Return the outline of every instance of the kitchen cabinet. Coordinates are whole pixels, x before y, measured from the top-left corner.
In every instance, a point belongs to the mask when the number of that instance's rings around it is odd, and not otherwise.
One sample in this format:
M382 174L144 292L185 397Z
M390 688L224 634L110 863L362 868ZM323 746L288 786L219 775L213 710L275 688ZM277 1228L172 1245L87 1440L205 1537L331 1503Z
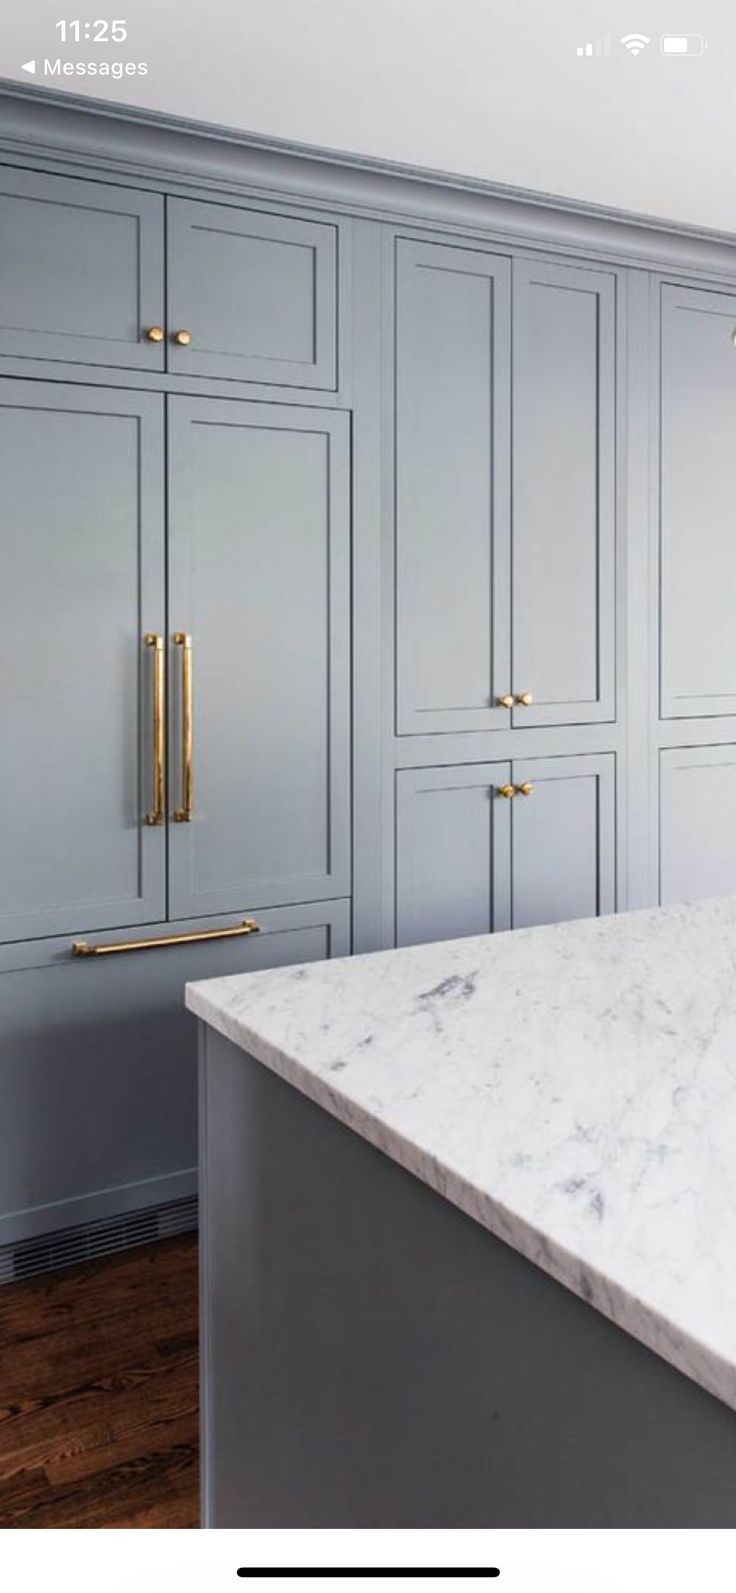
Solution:
M609 912L615 909L615 760L612 754L524 758L481 765L403 770L396 775L396 943L401 945L522 927Z
M736 746L728 744L661 749L660 755L659 788L659 898L662 905L736 892Z

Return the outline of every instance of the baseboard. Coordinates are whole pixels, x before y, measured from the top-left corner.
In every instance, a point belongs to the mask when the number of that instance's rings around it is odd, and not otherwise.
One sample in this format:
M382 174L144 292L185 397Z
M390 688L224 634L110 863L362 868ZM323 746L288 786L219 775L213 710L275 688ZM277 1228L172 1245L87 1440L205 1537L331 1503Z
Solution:
M198 1168L188 1168L170 1174L94 1191L84 1195L19 1210L0 1216L0 1250L12 1244L107 1219L174 1203L196 1196L198 1187Z
M14 1282L125 1251L196 1229L198 1224L198 1199L195 1192L182 1199L120 1212L85 1223L46 1231L0 1245L0 1285Z

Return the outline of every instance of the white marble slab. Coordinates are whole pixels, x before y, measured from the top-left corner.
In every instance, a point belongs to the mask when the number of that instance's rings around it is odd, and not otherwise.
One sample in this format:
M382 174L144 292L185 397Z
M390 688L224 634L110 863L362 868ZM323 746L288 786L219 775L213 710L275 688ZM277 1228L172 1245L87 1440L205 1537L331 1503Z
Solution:
M697 904L455 941L188 985L186 1002L192 1011L693 1379L736 1409L736 897Z

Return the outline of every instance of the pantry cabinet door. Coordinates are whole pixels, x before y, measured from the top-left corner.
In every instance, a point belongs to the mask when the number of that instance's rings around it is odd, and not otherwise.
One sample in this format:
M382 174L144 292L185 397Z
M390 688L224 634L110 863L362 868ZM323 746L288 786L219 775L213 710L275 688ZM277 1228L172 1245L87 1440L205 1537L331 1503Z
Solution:
M0 579L0 738L3 771L0 783L0 940L16 940L140 923L164 915L165 829L143 822L154 801L152 734L153 650L144 645L145 634L164 631L163 400L157 395L7 379L0 382L0 480L2 484L2 573Z
M512 801L508 795L511 772L509 763L496 762L482 765L403 770L396 775L396 945L404 945L493 932L510 926L510 833Z
M660 751L660 831L659 842L660 904L665 905L736 893L736 745L669 748Z
M195 374L258 383L331 390L337 387L337 228L330 224L233 205L174 199L168 201L168 272L169 370L185 375ZM190 334L191 341L183 346L175 340L182 329Z
M510 691L509 445L510 398L510 267L507 259L482 251L400 238L396 241L395 364L395 641L397 730L400 735L508 728L511 714L496 701Z
M146 333L153 327L164 328L163 198L158 195L105 184L4 167L0 169L0 355L159 371L164 367L165 343L150 341Z
M513 782L517 793L513 801L511 925L514 929L592 916L615 911L615 758L614 754L518 759L513 763Z
M660 560L661 600L661 711L664 718L736 714L736 630L734 597L736 578L736 295L664 285L662 289L661 351Z
M186 807L182 739L185 648L171 642L170 889L170 911L177 916L317 900L349 894L350 558L349 417L342 413L268 404L175 398L170 401L170 616L172 633L191 636L193 726L191 819L181 823L175 815Z
M517 698L512 721L522 727L596 722L615 719L615 276L609 273L516 258L513 268L514 298L513 370L512 689ZM528 692L534 700L526 707L518 698Z

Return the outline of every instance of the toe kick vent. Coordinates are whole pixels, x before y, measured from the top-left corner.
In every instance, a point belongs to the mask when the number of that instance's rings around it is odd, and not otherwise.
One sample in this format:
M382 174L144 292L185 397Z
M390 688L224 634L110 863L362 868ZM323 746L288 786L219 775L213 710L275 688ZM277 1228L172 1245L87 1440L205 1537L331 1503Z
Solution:
M39 1274L91 1261L129 1249L196 1229L198 1210L197 1196L193 1195L186 1199L56 1231L0 1247L0 1285L23 1280Z

